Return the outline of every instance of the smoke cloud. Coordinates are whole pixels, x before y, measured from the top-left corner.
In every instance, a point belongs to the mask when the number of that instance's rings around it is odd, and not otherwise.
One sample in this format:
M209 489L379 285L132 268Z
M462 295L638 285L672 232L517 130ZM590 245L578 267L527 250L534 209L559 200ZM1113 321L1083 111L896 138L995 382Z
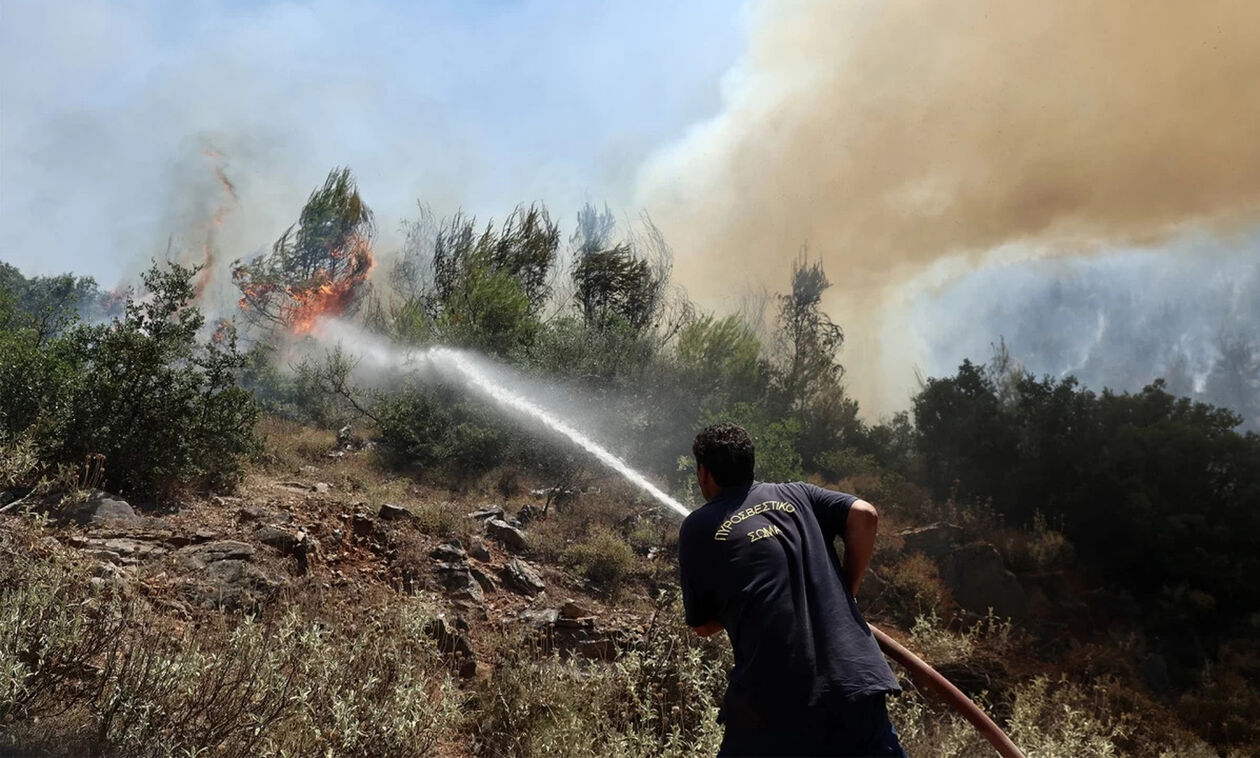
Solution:
M1158 245L1194 225L1225 233L1248 227L1260 216L1260 44L1260 4L1236 0L1183 3L1067 0L1051 3L974 0L929 4L904 0L876 3L768 0L752 7L754 37L742 65L726 79L726 110L650 161L641 174L640 198L679 252L676 270L694 297L716 308L753 281L785 287L790 256L802 242L823 259L835 284L827 305L849 329L846 359L855 395L881 410L904 400L914 355L889 356L909 349L881 319L901 284L953 255L958 273L994 247L1018 256L1090 252L1124 244Z

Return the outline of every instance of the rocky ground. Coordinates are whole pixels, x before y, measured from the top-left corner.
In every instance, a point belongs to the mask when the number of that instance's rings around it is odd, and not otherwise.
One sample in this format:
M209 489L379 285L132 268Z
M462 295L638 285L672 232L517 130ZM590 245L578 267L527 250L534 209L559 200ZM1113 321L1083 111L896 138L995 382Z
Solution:
M337 609L338 619L406 597L419 597L435 613L423 631L433 639L452 675L471 692L494 676L506 647L576 661L611 661L644 641L664 606L653 596L674 586L673 521L648 506L628 508L634 494L610 480L602 493L567 493L564 505L553 505L554 491L519 489L508 497L487 495L495 486L456 492L377 469L368 450L325 450L295 465L265 465L254 470L233 496L190 495L170 509L135 507L116 495L98 491L72 505L30 503L51 518L37 549L90 567L92 583L143 602L176 640L218 614L260 614L290 604ZM876 557L860 599L869 618L934 664L970 695L986 698L996 717L1009 718L1024 681L1065 661L1088 657L1110 630L1132 624L1139 609L1122 594L1095 588L1067 560L1023 561L999 530L942 521L916 526L905 511L887 509ZM633 565L619 592L557 557L592 530L611 528L634 545ZM967 630L989 616L1011 620L1007 629L1025 641L1021 654L985 649ZM1157 654L1111 667L1156 696L1169 689L1167 669ZM931 648L932 636L918 631L922 616L937 616L950 630L945 647ZM476 752L472 743L456 742L443 751L451 756ZM933 741L932 719L922 714L920 741ZM25 508L2 516L13 526L32 516ZM651 537L634 541L636 529Z
M79 560L91 564L92 582L142 596L169 618L188 624L209 610L258 612L271 600L285 596L347 601L382 590L422 596L444 611L430 631L462 678L478 674L477 639L491 633L531 632L540 652L609 660L619 645L642 633L649 612L622 605L612 607L587 589L586 582L558 566L530 560L528 520L536 510L527 503L510 513L504 504L467 499L440 504L449 512L458 512L462 537L427 534L409 505L358 500L323 482L254 477L241 496L192 499L177 510L158 514L141 512L119 497L98 490L81 503L51 511L57 526L47 541L48 550L75 551Z

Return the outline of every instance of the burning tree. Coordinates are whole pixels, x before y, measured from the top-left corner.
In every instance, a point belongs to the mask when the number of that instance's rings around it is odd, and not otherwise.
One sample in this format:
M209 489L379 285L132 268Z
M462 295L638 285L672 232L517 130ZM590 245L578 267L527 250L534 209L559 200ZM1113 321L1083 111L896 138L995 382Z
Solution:
M349 168L336 168L330 172L323 186L312 193L303 208L298 223L286 230L267 253L248 263L237 261L233 264L233 278L242 294L239 303L249 322L272 329L278 327L300 334L309 332L319 317L354 313L369 290L368 276L375 264L371 247L375 229L372 211L362 200Z

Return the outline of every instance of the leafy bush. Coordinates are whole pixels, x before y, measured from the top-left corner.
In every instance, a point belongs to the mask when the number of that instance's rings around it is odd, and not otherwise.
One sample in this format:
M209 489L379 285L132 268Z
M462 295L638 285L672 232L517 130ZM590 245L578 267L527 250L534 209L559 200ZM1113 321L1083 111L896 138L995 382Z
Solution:
M45 469L61 465L75 466L95 455L104 456L106 486L120 493L159 494L177 486L197 483L212 486L228 485L255 444L252 428L258 412L248 393L234 384L244 362L233 327L222 323L203 344L197 341L205 319L191 303L195 270L171 263L167 268L156 266L143 275L146 297L128 297L124 315L107 324L74 326L49 339L0 317L0 383L8 389L0 400L0 440L30 435Z
M616 533L606 527L596 527L585 541L570 546L562 552L561 559L567 564L575 568L596 587L614 594L618 591L635 566L635 556L631 547Z
M919 553L880 563L877 574L883 581L883 587L879 595L876 611L906 625L921 616L944 612L952 606L952 598L940 577L936 562Z
M486 472L505 460L509 442L500 416L484 405L469 398L460 390L446 386L414 384L383 400L373 412L377 415L381 442L387 454L399 461L423 470L440 467L448 473L462 477Z

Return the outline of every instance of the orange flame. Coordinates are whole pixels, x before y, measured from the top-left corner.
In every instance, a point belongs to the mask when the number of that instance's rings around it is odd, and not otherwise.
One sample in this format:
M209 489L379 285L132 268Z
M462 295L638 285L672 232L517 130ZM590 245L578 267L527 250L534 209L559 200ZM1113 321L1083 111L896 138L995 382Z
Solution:
M226 218L239 204L239 198L235 186L226 175L223 164L224 155L212 146L206 146L203 150L203 154L212 164L213 171L222 191L221 199L214 209L206 226L204 240L202 246L202 266L193 283L194 302L199 301L214 274L216 263L216 231L223 223Z
M303 335L311 333L320 318L339 316L347 312L356 302L376 263L368 238L355 235L346 246L333 253L333 257L347 261L346 265L337 267L334 275L322 269L302 287L285 288L288 300L281 310L282 320L295 335Z

